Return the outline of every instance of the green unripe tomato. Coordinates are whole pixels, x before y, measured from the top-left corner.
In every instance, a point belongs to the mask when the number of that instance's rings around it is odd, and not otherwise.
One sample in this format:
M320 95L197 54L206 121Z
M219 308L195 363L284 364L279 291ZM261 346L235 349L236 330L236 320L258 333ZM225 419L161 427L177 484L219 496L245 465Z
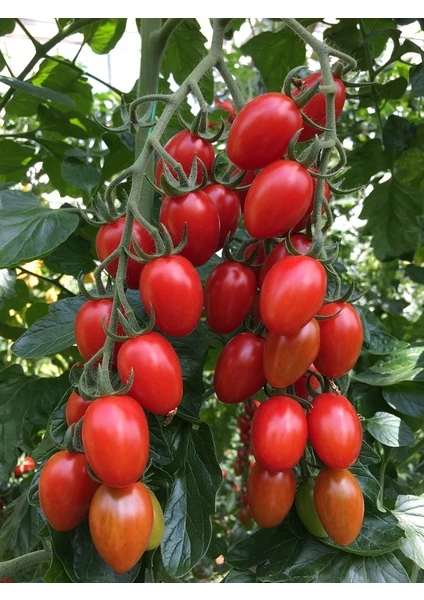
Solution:
M164 531L164 518L162 509L160 504L155 494L149 489L148 490L152 502L153 510L153 526L149 540L145 551L150 551L156 549L160 544L163 537Z
M299 517L302 523L309 532L315 536L323 538L328 536L322 525L315 508L313 497L313 493L315 482L316 481L312 480L308 482L301 484L296 492L295 501L295 506Z

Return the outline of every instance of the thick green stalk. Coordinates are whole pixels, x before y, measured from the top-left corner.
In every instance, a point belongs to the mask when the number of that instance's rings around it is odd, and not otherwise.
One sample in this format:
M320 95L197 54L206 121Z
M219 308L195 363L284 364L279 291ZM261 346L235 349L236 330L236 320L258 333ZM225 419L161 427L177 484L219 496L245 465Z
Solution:
M0 580L9 577L13 577L19 570L32 567L36 565L50 560L50 556L48 552L44 550L38 550L10 560L0 563Z

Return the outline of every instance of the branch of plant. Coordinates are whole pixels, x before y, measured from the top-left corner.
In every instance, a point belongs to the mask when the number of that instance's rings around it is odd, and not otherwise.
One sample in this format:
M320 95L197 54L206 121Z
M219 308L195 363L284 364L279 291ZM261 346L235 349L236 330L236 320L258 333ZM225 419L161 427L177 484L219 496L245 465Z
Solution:
M21 272L26 274L37 278L47 282L56 287L65 293L69 296L76 296L76 294L72 292L64 286L56 279L52 279L48 277L32 272L23 267L19 266L18 268Z
M28 38L33 44L36 50L41 44L32 35L24 25L20 19L16 18L15 20L16 22L24 32L25 34Z
M26 554L4 562L0 562L0 580L9 577L13 577L18 571L35 566L39 564L50 560L50 554L45 550L38 550L33 552Z
M365 55L370 81L373 82L375 81L376 75L373 68L373 63L369 48L369 44L365 43L366 33L365 28L363 23L363 19L359 19L359 23L360 33L362 38ZM371 86L370 92L373 99L375 112L378 120L380 130L380 134L379 136L382 141L383 137L383 125L379 103L375 86Z

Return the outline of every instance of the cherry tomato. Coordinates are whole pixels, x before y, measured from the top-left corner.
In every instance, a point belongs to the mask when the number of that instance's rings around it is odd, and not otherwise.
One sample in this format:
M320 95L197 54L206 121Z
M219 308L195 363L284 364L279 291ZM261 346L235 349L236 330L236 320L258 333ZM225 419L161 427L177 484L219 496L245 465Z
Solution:
M175 245L181 242L185 225L187 225L187 242L180 254L186 258L195 266L199 266L207 262L215 252L217 247L220 233L220 223L217 208L209 196L201 190L191 192L183 196L176 198L165 196L162 202L159 217L160 223L167 228Z
M75 392L72 392L69 397L66 404L65 411L66 418L66 422L68 426L78 422L84 415L87 409L92 402L84 399L79 395Z
M320 331L318 323L315 319L313 319L296 333L289 336L280 336L270 331L267 336L264 353L264 368L265 376L269 384L276 388L283 388L294 383L305 371L318 354L320 342Z
M242 432L250 432L251 423L251 419L250 419L243 415L240 415L238 419L238 425Z
M302 218L293 228L296 231L300 231L306 228L308 219L313 212L315 196L316 192L317 180L312 176L313 188L313 192L311 201L309 206L305 214ZM330 201L331 195L331 191L329 185L325 180L324 185L324 195L328 202ZM323 205L321 211L324 214L325 209ZM316 172L316 169L312 168L309 170Z
M250 268L235 262L224 262L217 265L209 275L205 287L205 301L206 319L211 329L219 334L229 333L237 328L246 319L254 305L256 294L256 277Z
M245 403L244 407L246 414L252 417L255 413L257 409L260 405L260 401L253 399L254 400L249 400Z
M301 398L308 400L309 396L307 385L308 381L311 388L316 391L320 388L320 382L318 378L311 374L307 371L294 383L295 389L295 394ZM308 370L318 373L317 369L315 368L314 364L310 364Z
M97 491L93 498L90 508L89 517L90 532L94 546L105 562L117 573L124 573L131 569L138 561L146 549L152 530L154 513L151 499L148 490L140 481L124 488L114 488L103 484Z
M260 297L260 311L263 322L268 329L280 335L293 335L308 323L315 315L322 304L325 297L327 282L325 269L316 259L306 256L288 256L279 261L270 269L263 282ZM320 368L315 361L317 368L322 372Z
M148 551L155 549L159 546L162 540L164 532L165 525L163 512L160 504L155 494L151 490L147 488L149 493L152 504L153 510L153 525L152 529L146 549Z
M302 109L305 115L318 125L326 127L326 101L324 93L316 93L313 97ZM342 111L346 97L346 90L344 84L337 76L332 76L336 86L335 109L336 118L338 118ZM293 97L298 96L302 91L311 87L321 78L321 72L317 72L309 75L303 80L301 88L293 89ZM316 135L323 133L314 127L304 122L302 131L298 141L307 141L311 139Z
M324 304L318 312L319 315L328 316L336 314L340 310L342 311L338 315L328 319L319 321L321 336L320 350L314 363L319 372L332 379L343 376L351 370L355 364L359 356L361 350L363 339L363 329L361 320L355 308L349 303L333 303Z
M249 186L253 182L256 177L255 171L247 171L245 175L237 187L242 187ZM244 211L244 207L246 198L248 192L248 188L244 190L240 190L236 192L239 198L242 212ZM236 168L233 173L234 177L241 172L242 169Z
M285 155L290 141L295 132L302 128L302 119L300 111L291 98L282 94L271 92L254 98L242 108L231 127L227 142L227 152L230 159L239 168L247 170L253 170L262 168Z
M329 537L337 544L343 546L351 544L358 536L362 526L364 514L364 497L360 486L357 480L348 470L322 469L316 480L314 490L314 503L319 518Z
M187 129L179 132L175 135L165 144L164 149L176 160L180 163L186 175L189 175L196 156L203 162L209 175L215 155L213 146L211 143L193 135ZM161 176L164 171L161 158L156 165L155 176L156 185L160 186L161 182ZM198 163L198 171L196 183L201 183L203 176L201 167ZM171 168L171 173L176 177L175 171Z
M258 283L260 272L265 260L265 249L263 241L258 241L251 244L244 249L243 254L243 259L245 260L250 258L256 250L256 258L248 265L255 275L256 280Z
M85 454L80 453L70 454L65 451L59 451L48 459L41 471L39 482L39 497L42 510L49 524L57 531L70 531L80 524L88 514L92 498L99 485L89 475L87 471L87 460Z
M125 225L126 217L123 216L113 223L109 223L101 227L97 233L95 245L97 255L100 261L105 260L119 246ZM138 244L144 252L151 254L155 252L155 242L151 236L139 222L134 221L132 234ZM138 289L140 275L145 265L141 264L130 258L129 257L127 265L126 278L127 284L130 289ZM111 276L115 277L118 269L118 257L107 265L106 270ZM130 251L134 254L136 254L133 244L131 242Z
M143 410L135 400L128 396L106 396L93 401L85 413L82 429L82 440L88 463L98 478L108 485L115 487L124 487L136 482L142 475L146 467L149 454L149 432L147 420Z
M103 319L107 327L109 325L113 303L112 299L107 298L99 300L90 300L85 302L78 311L75 321L75 337L78 350L86 362L95 355L103 346L106 340L106 335L102 326ZM120 342L115 344L113 359L116 363L116 357L121 344ZM120 325L118 325L118 336L124 333Z
M335 469L346 469L356 461L360 453L362 442L362 428L357 413L348 399L343 396L330 393L322 393L313 399L311 408L307 416L308 434L312 447L321 460L329 467Z
M241 440L243 444L248 445L250 444L250 432L248 432L244 431L240 433L240 440Z
M264 168L257 176L251 185L247 195L244 210L245 225L248 232L252 237L261 239L270 238L284 234L294 227L305 214L311 202L313 191L312 177L304 167L298 163L290 160L278 160Z
M233 468L235 476L241 476L243 472L243 466L240 460L238 459L236 459L233 463Z
M237 228L241 214L241 207L239 198L236 192L220 184L211 184L202 189L211 199L215 205L219 216L220 224L220 234L216 250L222 249L228 234L231 239Z
M36 466L35 462L31 456L27 456L15 467L14 471L14 475L18 478L25 474L34 470Z
M234 105L232 101L228 99L224 100L218 99L220 98L215 98L214 103L215 107L219 109L220 110L228 112L228 117L226 121L228 123L232 123L234 120L236 116L236 111Z
M214 376L214 383L216 395L220 401L230 404L241 402L255 394L265 385L266 381L263 369L263 356L265 340L251 333L245 332L236 335L226 344L218 358Z
M127 340L122 346L118 355L117 365L120 378L125 385L128 381L132 370L134 375L133 384L128 392L143 408L155 414L164 415L177 408L181 401L183 392L183 383L181 366L177 354L168 340L157 332L152 332Z
M259 286L262 286L265 277L273 265L290 254L287 253L285 241L284 239L283 241L276 245L266 258L261 269L258 280ZM300 234L294 234L290 239L292 244L297 250L303 254L306 254L312 245L312 241L307 236Z
M297 490L295 498L295 508L302 523L311 534L321 538L328 536L320 521L316 510L313 498L315 480L311 480L307 483L302 483Z
M151 313L150 304L154 309L156 326L168 335L180 337L189 335L196 327L200 319L203 306L203 292L201 280L197 272L189 260L179 255L174 255L155 259L147 264L140 277L140 296L147 313Z
M307 424L305 415L302 408L298 402L286 396L275 396L265 401L257 410L252 420L251 433L251 448L257 462L265 469L272 472L281 472L292 468L298 463L305 449L307 441Z
M251 520L251 514L248 506L244 506L237 511L237 517L242 524L246 527L250 526Z
M276 473L272 473L263 468L259 463L255 463L250 471L247 482L248 505L252 516L258 525L265 528L270 528L279 524L287 515L292 505L295 498L296 484L294 473L292 469Z

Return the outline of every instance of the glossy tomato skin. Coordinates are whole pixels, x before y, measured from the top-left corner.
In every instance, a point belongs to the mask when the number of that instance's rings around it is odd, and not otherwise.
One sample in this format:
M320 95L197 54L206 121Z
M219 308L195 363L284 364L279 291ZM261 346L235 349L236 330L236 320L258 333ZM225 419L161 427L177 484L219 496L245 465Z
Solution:
M302 109L307 116L318 125L325 127L326 121L326 102L324 93L316 93L313 97ZM336 86L335 109L336 118L340 117L346 97L346 90L344 84L337 76L332 76ZM293 90L293 96L296 97L301 93L301 89L308 89L314 85L321 77L321 72L317 72L311 74L304 78L302 88ZM302 131L299 137L300 142L311 140L315 135L319 135L323 132L304 122Z
M316 191L317 183L317 179L312 176L313 188L313 192L311 201L304 216L302 218L293 228L296 231L300 231L306 228L309 216L313 213L314 203ZM331 191L329 185L325 180L324 185L324 196L329 202L331 197ZM326 211L323 205L321 211L323 213ZM316 172L316 169L311 168L310 170Z
M108 223L100 228L96 236L95 246L97 255L100 261L104 260L119 246L125 226L126 217L122 217L113 223ZM151 254L155 252L155 244L153 239L144 227L138 222L134 220L132 234L138 244L144 252ZM127 284L130 289L138 289L140 275L144 267L144 264L139 263L129 257L127 265L126 278ZM115 277L118 269L118 259L115 259L107 265L106 270L111 276ZM131 242L130 250L133 254L137 254Z
M265 385L266 381L263 369L263 356L265 340L251 333L239 333L228 342L219 355L214 374L214 384L216 395L220 401L229 404L242 402L255 394Z
M306 169L298 163L290 160L279 160L270 164L259 173L251 185L247 195L244 210L245 225L248 232L252 237L261 239L272 238L286 233L294 227L305 214L311 202L313 191L313 185L312 178Z
M75 321L75 337L78 349L84 360L87 361L95 355L103 346L106 340L106 335L101 324L104 318L105 324L109 325L113 302L112 299L107 298L99 300L88 300L82 305L77 314ZM114 363L116 360L117 353L121 344L116 342L114 352ZM118 334L123 335L122 329L118 325Z
M39 482L39 497L42 510L49 524L57 531L70 531L79 525L88 514L92 498L99 485L89 475L87 471L87 460L85 454L80 453L70 454L65 451L59 451L48 459L41 471Z
M355 541L361 530L364 514L364 497L360 486L357 480L348 470L322 469L316 480L314 490L314 503L319 518L329 537L337 544L343 546L348 545Z
M266 378L269 384L276 388L283 388L294 383L305 371L318 354L320 341L320 332L318 322L313 319L293 335L287 336L280 336L270 331L267 336L264 353L264 370Z
M341 395L330 393L322 393L315 397L312 402L311 408L307 415L308 431L308 436L314 450L321 460L329 467L333 469L346 469L356 461L360 453L362 442L362 428L357 413L348 399Z
M263 468L259 463L255 463L250 471L247 482L248 505L252 516L258 525L265 528L270 528L279 524L287 515L292 505L295 498L296 484L294 473L292 469L276 473L272 473Z
M332 318L318 321L320 325L321 339L320 350L314 363L319 372L332 379L343 376L351 370L359 357L363 341L363 327L358 313L354 307L348 303L334 302L323 305L318 312L319 315L327 316L334 315L340 310L342 311Z
M246 170L253 170L262 168L284 156L287 151L290 140L296 131L302 128L302 119L300 111L291 98L282 94L271 92L254 98L242 108L231 127L227 142L227 152L230 159L237 167Z
M36 465L34 460L31 456L27 455L28 456L25 456L22 462L18 463L14 470L14 475L18 478L29 472L33 471L35 469Z
M275 246L266 258L261 269L258 280L259 286L261 287L265 278L265 277L273 265L290 254L287 253L285 241L284 240ZM312 244L312 240L303 234L295 234L290 237L290 240L295 249L304 254L308 252Z
M220 234L216 250L222 249L228 234L231 239L237 228L241 214L241 207L239 198L236 192L228 188L221 184L211 184L202 189L209 196L216 207L219 216L220 224Z
M294 383L295 389L295 394L301 398L308 400L309 396L307 385L308 381L311 388L316 391L320 389L320 383L318 378L311 374L307 371ZM313 363L307 368L314 373L319 373L315 367Z
M189 335L196 327L200 319L203 306L203 291L200 277L190 261L180 255L173 255L156 259L146 264L145 268L141 274L139 287L141 300L148 314L150 314L150 304L154 309L156 326L168 335L180 337Z
M73 424L77 422L84 416L87 409L92 402L84 399L78 394L76 392L72 392L69 397L66 404L65 410L66 422L68 426Z
M91 468L98 478L108 485L115 487L124 487L135 483L142 475L146 467L149 453L149 432L147 420L143 410L135 400L128 396L106 396L93 401L85 413L82 429L82 440L87 460Z
M161 206L159 218L161 224L167 228L175 245L179 244L182 240L185 224L187 224L187 242L180 254L186 258L195 266L199 266L208 261L217 249L220 232L220 223L217 208L211 199L205 192L198 190L177 198L164 197Z
M155 494L151 490L147 488L149 493L152 504L153 512L153 524L152 529L146 549L147 551L151 551L159 546L162 540L164 532L165 525L163 512L160 504Z
M307 441L307 424L305 415L300 404L293 399L286 396L274 396L263 403L258 407L252 420L251 433L251 448L257 462L265 469L271 472L280 472L293 468L299 461L305 449Z
M130 570L138 561L146 549L153 528L153 509L151 500L148 490L140 481L124 488L114 488L103 484L97 491L93 498L90 508L89 517L90 532L94 546L105 562L117 573L124 573Z
M209 275L205 287L205 306L207 322L212 330L222 334L229 333L237 328L247 317L253 307L256 296L256 276L250 268L235 262L223 262L216 266Z
M120 378L125 385L129 381L132 368L134 375L133 384L128 393L141 405L143 409L158 415L166 415L171 411L177 408L181 401L183 392L183 382L181 366L177 354L168 340L160 334L155 332L151 332L141 336L127 340L122 346L118 354L117 366Z
M309 482L301 484L296 492L295 505L297 513L302 523L311 534L321 538L327 537L327 534L320 521L316 510L313 498L315 480L310 480Z
M212 144L198 137L194 136L187 130L183 130L174 135L164 146L165 150L176 160L180 163L186 175L189 175L196 156L203 162L209 175L215 155L214 149ZM160 186L161 182L161 176L164 171L162 159L157 162L155 173L155 179L156 185ZM198 172L196 182L199 183L202 181L203 175L200 164L198 164ZM175 177L176 174L171 167L171 171Z
M263 322L268 329L279 335L293 335L308 323L316 314L324 301L327 283L325 268L315 259L307 256L287 256L272 266L263 281L260 297L260 311ZM321 371L315 361L317 368Z

